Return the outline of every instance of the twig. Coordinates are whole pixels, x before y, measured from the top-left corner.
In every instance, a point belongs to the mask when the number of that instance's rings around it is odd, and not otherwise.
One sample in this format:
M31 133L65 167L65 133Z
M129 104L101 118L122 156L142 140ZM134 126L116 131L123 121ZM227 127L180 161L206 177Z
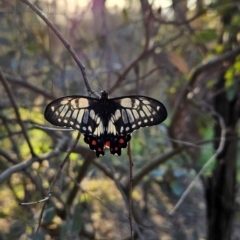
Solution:
M164 154L161 154L156 157L152 160L150 161L144 166L134 175L133 179L133 183L132 187L135 187L146 174L153 170L159 165L165 162L169 159L182 151L187 146L183 146L173 150L171 150L168 152Z
M32 83L26 82L21 80L22 78L5 73L4 72L5 77L8 81L11 84L15 85L15 84L21 87L24 87L31 90L36 93L40 94L46 98L50 99L52 100L57 98L51 93L51 94L46 92L46 91L36 86L31 84Z
M128 198L129 216L130 232L131 234L131 239L134 240L133 230L132 221L132 189L133 175L132 173L133 163L131 155L130 141L128 144L128 146L127 153L129 157L129 191L128 196L129 194Z
M128 188L123 187L115 178L113 179L117 187L123 198L124 202L127 208L128 207L129 209L129 203L126 190ZM133 216L130 217L132 218L134 225L132 227L136 232L138 236L138 237L140 240L144 240L144 239L142 235L138 225L133 217ZM112 170L113 172L113 169Z
M18 122L21 127L22 131L27 143L32 156L34 157L37 155L34 152L34 150L31 143L26 130L24 125L21 119L20 112L19 114L18 107L15 100L11 90L6 79L2 70L0 66L0 78L5 89L7 93L12 105L16 115Z
M93 90L92 89L89 83L87 75L86 76L85 66L82 64L77 55L73 49L70 44L63 36L56 27L56 26L52 24L40 9L39 9L27 0L19 0L23 3L27 5L44 21L47 25L56 35L64 45L71 55L80 69L82 74L83 78L85 84L89 95L93 95L92 94L98 97L100 95Z
M212 69L218 66L223 63L223 62L228 61L240 54L240 47L239 47L234 50L226 53L221 56L217 57L213 59L210 59L207 63L201 64L193 70L186 85L179 96L174 107L173 112L171 123L169 127L170 130L176 121L176 119L178 116L178 114L181 110L181 106L186 98L190 87L192 87L196 81L198 76L203 72L208 71L206 70Z
M127 78L125 78L128 73L129 73L132 68L138 64L138 62L147 56L153 53L154 52L156 47L155 46L153 47L148 50L141 51L143 52L134 60L133 61L125 70L119 77L118 79L113 86L109 90L110 93L114 91L122 81L126 79Z
M51 195L50 193L48 197L46 198L49 198L45 201L40 213L39 218L39 223L36 230L34 237L34 240L37 239L38 232L40 228L42 219L43 219L43 214L46 207L51 196Z
M8 179L13 173L18 172L22 170L26 169L30 166L35 162L38 161L42 161L46 159L50 158L59 154L60 154L60 150L64 144L65 144L68 139L69 138L63 137L54 150L48 153L42 154L42 155L37 157L33 157L30 159L24 162L22 162L13 166L9 168L5 171L0 174L0 183Z
M19 205L31 205L40 203L44 203L43 207L40 214L39 219L38 226L35 235L35 239L36 237L41 225L43 213L46 206L52 195L52 191L55 184L65 164L69 158L70 155L77 144L81 135L81 134L79 131L76 139L69 150L68 149L67 154L65 157L63 161L60 165L58 170L51 184L50 185L48 193L48 196L43 199L40 200L35 202L25 203L19 203Z
M167 21L162 18L160 18L156 17L151 7L150 10L149 8L150 12L150 13L154 20L155 21L161 24L168 25L172 25L179 26L183 25L188 24L193 21L205 14L207 12L208 8L203 9L195 14L195 15L190 18L183 21L171 21L169 20Z
M63 168L65 164L73 150L76 146L78 142L81 135L81 134L79 131L76 139L69 150L68 149L67 154L63 161L60 165L58 171L55 176L50 186L49 191L50 192L52 192L52 189L55 183Z
M169 214L172 215L178 208L191 190L193 186L194 186L196 182L203 173L209 166L217 157L222 151L224 147L226 139L226 129L225 125L224 120L218 113L214 112L213 111L213 115L214 115L218 118L220 126L221 126L221 136L219 145L217 150L204 165L197 175L196 176L191 183L184 192L179 200L172 210L171 210Z
M119 75L118 79L112 87L113 88L109 89L109 93L113 92L118 86L119 88L120 83L126 79L126 76L139 62L140 61L149 55L154 53L155 49L159 47L162 48L163 48L171 42L178 40L182 35L182 30L181 32L176 34L176 35L171 38L166 40L167 41L160 45L156 45L148 49L145 49L147 45L145 43L145 47L144 49L139 55L136 59L134 59L124 71L123 73Z

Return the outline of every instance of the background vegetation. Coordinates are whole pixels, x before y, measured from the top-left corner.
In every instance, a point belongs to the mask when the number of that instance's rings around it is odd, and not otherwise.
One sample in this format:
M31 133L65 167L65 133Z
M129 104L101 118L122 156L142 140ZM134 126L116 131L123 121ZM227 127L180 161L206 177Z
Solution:
M239 85L240 81L240 8L238 0L192 0L152 1L148 0L130 1L92 0L83 4L79 1L40 0L32 1L59 30L72 47L85 67L90 86L97 92L108 90L111 97L134 94L146 95L161 100L168 110L169 117L163 124L134 132L131 141L131 152L134 163L133 172L133 215L135 239L218 239L240 239L239 202L239 148L238 144L240 107ZM127 199L129 168L127 150L123 149L121 157L113 156L106 150L106 156L97 159L81 138L56 182L52 195L45 209L42 204L19 206L19 202L31 202L40 200L48 196L49 188L67 152L76 137L76 132L50 130L43 116L44 109L49 102L58 97L75 94L88 95L81 72L67 49L44 21L26 5L27 0L16 1L0 0L0 95L0 180L1 184L0 213L0 239L77 239L130 239ZM169 215L187 187L206 163L208 164L192 189L173 214ZM43 209L43 217L38 233L39 217Z

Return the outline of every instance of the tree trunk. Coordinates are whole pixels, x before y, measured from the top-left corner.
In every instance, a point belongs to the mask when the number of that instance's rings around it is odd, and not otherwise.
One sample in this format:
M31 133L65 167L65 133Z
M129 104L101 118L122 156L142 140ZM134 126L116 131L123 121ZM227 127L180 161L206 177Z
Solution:
M222 92L215 97L214 102L214 109L224 120L227 129L226 136L226 142L221 152L216 159L216 165L214 170L212 176L208 178L205 187L207 214L207 225L208 231L207 236L207 240L229 240L231 237L235 206L236 178L237 143L237 131L236 127L240 105L239 107L239 95L238 90L232 100L228 100L225 85L224 72L221 77L220 77L216 86L215 92ZM214 131L215 140L215 149L219 148L220 139L222 130L217 120Z

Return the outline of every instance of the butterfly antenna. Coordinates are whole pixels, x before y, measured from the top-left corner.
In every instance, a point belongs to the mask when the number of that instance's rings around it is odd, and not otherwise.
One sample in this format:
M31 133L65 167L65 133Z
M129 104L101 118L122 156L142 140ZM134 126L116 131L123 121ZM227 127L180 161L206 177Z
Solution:
M108 92L110 93L114 92L112 91L114 90L120 86L122 82L123 81L127 78L125 77L120 81L116 82L112 87L110 87Z
M97 82L98 81L94 80L92 81L92 85L96 87L98 92L100 92L104 90Z

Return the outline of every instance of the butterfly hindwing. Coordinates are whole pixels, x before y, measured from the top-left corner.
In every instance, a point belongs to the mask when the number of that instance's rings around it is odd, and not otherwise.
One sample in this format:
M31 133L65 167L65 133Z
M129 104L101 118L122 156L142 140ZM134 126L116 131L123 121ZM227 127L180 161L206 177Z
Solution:
M127 147L127 143L131 140L131 136L132 135L128 134L125 136L113 136L110 138L109 145L111 146L109 146L111 154L116 154L120 156L121 154L121 150L122 148L126 148Z
M127 143L130 141L131 137L131 135L129 134L125 136L115 136L113 135L105 139L101 138L98 138L90 135L90 136L85 135L84 137L84 141L88 144L90 149L95 151L96 152L96 156L99 157L100 155L104 155L104 147L106 147L110 149L111 154L116 154L120 156L121 154L121 149L127 147Z
M96 156L99 157L101 154L103 157L104 153L104 142L103 138L98 138L94 136L90 135L85 135L84 137L84 141L88 144L90 149L95 151L96 152Z

